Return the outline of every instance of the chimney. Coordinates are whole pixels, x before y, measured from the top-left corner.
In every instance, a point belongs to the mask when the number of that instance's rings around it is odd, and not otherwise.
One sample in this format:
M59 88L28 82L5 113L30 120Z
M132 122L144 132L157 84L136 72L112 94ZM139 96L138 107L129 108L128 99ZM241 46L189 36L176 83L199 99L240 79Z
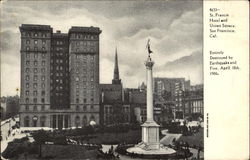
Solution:
M60 30L56 30L56 33L61 33L61 31Z

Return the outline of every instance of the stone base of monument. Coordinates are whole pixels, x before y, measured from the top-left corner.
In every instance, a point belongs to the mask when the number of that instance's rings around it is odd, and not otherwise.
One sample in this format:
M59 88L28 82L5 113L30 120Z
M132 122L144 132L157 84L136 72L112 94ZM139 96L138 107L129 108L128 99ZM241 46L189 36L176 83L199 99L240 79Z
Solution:
M159 126L155 121L151 120L152 121L146 121L142 126L142 142L141 142L133 147L127 148L127 152L132 154L143 155L148 158L156 156L157 157L161 156L172 155L176 153L176 152L174 149L164 146L159 143Z

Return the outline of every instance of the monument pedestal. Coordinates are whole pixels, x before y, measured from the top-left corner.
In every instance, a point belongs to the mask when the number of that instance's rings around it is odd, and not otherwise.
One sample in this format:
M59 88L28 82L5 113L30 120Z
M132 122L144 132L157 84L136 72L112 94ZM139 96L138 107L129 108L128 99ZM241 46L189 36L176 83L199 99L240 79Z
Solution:
M142 145L144 149L149 150L156 150L160 148L159 137L159 126L156 122L152 121L146 121L142 126L141 124L142 128L142 144L144 145Z

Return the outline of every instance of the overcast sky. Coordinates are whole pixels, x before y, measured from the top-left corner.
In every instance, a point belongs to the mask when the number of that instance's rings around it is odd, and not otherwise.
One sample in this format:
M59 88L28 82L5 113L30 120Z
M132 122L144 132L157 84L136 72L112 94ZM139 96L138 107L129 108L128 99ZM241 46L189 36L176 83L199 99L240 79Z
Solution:
M98 2L78 1L44 2L20 1L8 2L6 1L1 4L1 96L12 95L16 94L15 88L20 86L20 39L19 26L22 24L42 24L51 25L54 31L59 30L63 32L67 32L71 26L94 26L99 27L102 31L100 38L100 83L111 83L113 75L115 47L117 46L119 63L120 74L124 87L136 87L146 79L144 62L147 57L147 51L145 48L148 38L150 38L155 64L154 69L154 76L163 77L183 77L191 80L191 84L198 84L203 83L202 70L202 1L171 1L146 1L142 2L128 1L108 1Z

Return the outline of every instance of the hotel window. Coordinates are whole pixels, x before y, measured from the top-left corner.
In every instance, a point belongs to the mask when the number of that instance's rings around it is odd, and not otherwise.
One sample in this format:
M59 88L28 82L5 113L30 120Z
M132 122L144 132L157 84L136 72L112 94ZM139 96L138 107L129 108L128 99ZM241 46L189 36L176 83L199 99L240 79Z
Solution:
M43 82L42 84L42 88L45 88L45 84Z
M30 58L30 53L26 53L26 58Z
M77 97L76 102L77 103L79 103L79 99Z
M37 75L34 75L34 81L37 81Z
M76 109L78 112L79 110L79 106L77 104Z
M45 47L42 47L42 50L45 51Z
M78 82L79 81L79 77L76 77L76 81Z
M26 83L26 88L29 88L29 83Z
M34 54L34 58L38 58L38 54Z
M25 93L27 97L29 95L29 91L27 91Z
M28 76L27 74L25 79L28 81L29 79L29 74Z
M41 108L42 111L46 110L45 109L45 105L42 105Z
M33 103L37 103L37 98L33 98Z
M79 46L79 42L76 42L76 46Z
M37 107L36 104L33 108L34 111L37 111Z
M94 106L92 105L91 104L90 109L94 109Z
M45 66L45 61L42 61L42 66Z
M29 68L26 68L25 72L28 73L30 71Z
M41 98L41 102L44 103L45 103L45 99L43 98Z
M26 65L30 65L30 61L26 61Z
M45 76L42 76L42 81L45 81Z
M29 103L29 98L26 98L25 101L27 103Z
M30 44L30 40L26 40L26 44Z
M34 89L37 89L37 83L34 83L33 86Z
M79 85L77 83L76 85L76 89L79 89Z
M39 42L36 40L34 40L34 44L37 44Z
M45 39L44 41L43 39L42 44L45 45L46 43Z
M44 53L42 53L42 58L45 58L46 56L46 54Z
M46 37L46 33L45 35L43 32L42 37Z
M30 47L26 47L26 50L29 51L30 49Z
M37 71L37 68L34 68L34 73L37 73L38 69Z
M45 68L42 68L41 71L43 74L45 72Z
M36 37L39 35L36 33L33 35Z
M38 64L38 62L36 61L34 61L34 66L37 66Z
M83 111L86 111L87 109L86 105L83 106Z
M37 51L39 49L36 47L34 47L34 50Z
M29 106L27 105L25 105L25 110L28 111L29 110Z
M84 100L84 103L86 103L86 98L82 99Z
M37 96L37 91L34 91L33 94L35 96Z
M43 97L45 95L45 91L42 91L41 94Z

